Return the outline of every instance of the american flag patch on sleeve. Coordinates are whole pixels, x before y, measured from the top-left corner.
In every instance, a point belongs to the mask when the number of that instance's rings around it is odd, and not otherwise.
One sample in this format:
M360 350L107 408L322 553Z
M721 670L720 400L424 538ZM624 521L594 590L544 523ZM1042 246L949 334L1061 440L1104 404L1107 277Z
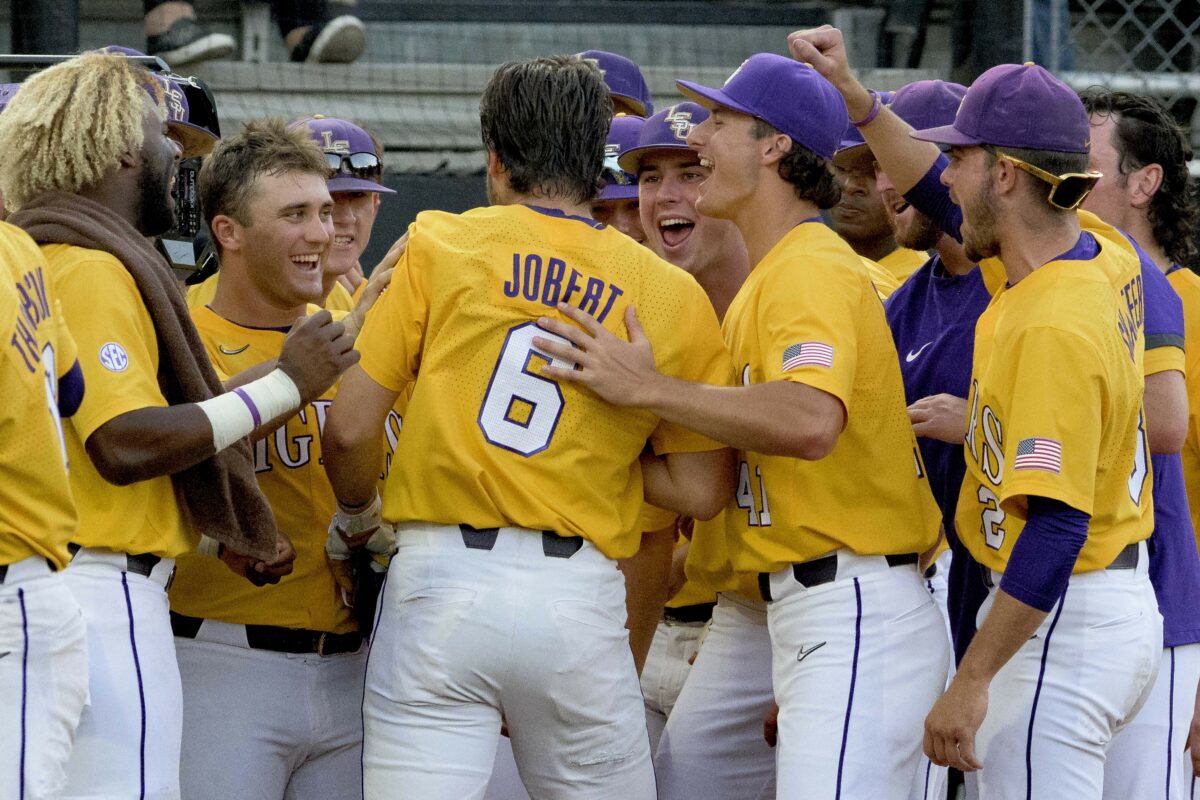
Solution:
M833 365L834 347L821 342L810 341L798 343L785 348L782 359L782 371L785 372L805 366L818 366L831 368Z
M1041 470L1056 473L1061 473L1062 457L1062 445L1057 441L1045 438L1034 437L1021 440L1018 444L1014 464L1014 469Z

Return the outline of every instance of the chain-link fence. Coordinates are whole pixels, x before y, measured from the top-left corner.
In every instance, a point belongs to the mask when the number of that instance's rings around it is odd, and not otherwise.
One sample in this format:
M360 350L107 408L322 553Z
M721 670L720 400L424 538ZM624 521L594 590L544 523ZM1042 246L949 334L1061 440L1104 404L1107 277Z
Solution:
M1200 4L1192 0L1070 0L1069 36L1052 36L1047 67L1058 69L1076 89L1096 85L1154 95L1168 104L1179 121L1186 125L1192 124L1200 91L1200 77L1195 74L1200 61ZM1064 25L1064 19L1056 18L1048 21L1056 27ZM1037 5L1033 0L1027 0L1027 6ZM1035 21L1031 30L1039 30Z

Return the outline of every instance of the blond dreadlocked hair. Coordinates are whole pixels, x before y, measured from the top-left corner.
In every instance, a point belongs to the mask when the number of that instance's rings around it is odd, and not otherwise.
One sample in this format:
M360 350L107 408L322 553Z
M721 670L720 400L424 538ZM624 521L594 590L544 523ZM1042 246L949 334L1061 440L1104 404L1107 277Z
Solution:
M88 53L41 71L26 80L0 117L0 188L9 211L16 210L47 190L60 190L74 193L98 183L106 172L117 165L123 152L139 149L143 142L143 120L148 86L153 90L162 114L162 90L145 68L129 63L124 56Z

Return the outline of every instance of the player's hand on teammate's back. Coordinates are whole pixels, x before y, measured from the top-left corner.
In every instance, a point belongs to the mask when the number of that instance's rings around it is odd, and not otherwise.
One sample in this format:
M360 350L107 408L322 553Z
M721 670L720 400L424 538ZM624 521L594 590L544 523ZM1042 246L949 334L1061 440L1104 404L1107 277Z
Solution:
M974 746L975 736L986 714L988 703L988 683L966 679L960 673L951 683L944 694L937 700L925 721L924 752L936 765L953 767L965 772L973 772L984 767L975 755Z
M277 532L276 547L276 555L269 561L264 561L237 552L226 546L221 547L219 557L234 573L244 577L256 586L279 583L280 579L293 571L296 552L289 538L283 532Z
M560 303L557 309L581 327L544 316L538 319L539 327L567 340L570 344L541 337L534 337L534 346L548 354L576 364L576 369L546 366L540 372L548 378L582 384L604 400L618 406L645 406L650 404L656 380L662 378L656 370L652 348L631 305L626 310L625 319L630 341L622 340L606 329L590 315L576 308Z
M950 394L938 394L919 399L908 407L908 413L915 434L919 437L929 438L953 444L960 444L964 442L967 423L967 400Z
M297 321L287 335L277 362L279 367L294 381L301 396L302 404L318 398L338 380L345 370L358 361L359 355L354 348L354 338L347 333L344 325L333 320L329 311L323 310Z

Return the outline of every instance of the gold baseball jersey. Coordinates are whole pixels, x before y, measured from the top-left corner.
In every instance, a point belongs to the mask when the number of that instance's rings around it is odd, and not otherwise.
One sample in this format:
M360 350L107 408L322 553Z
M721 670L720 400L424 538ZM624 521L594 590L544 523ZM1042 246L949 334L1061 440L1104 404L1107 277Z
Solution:
M1085 234L1094 236L1098 251L1091 259L1079 246L1031 273L1014 286L1001 288L977 322L964 451L967 467L955 518L958 535L979 563L1002 572L1025 523L1029 495L1056 499L1091 516L1087 540L1073 569L1077 573L1106 568L1127 544L1147 538L1152 530L1150 464L1142 413L1144 333L1143 294L1140 259L1122 234L1086 212L1079 212Z
M907 412L898 357L879 299L862 260L831 230L815 218L795 227L754 267L726 313L723 330L744 386L782 380L801 383L835 396L846 410L846 424L832 453L817 462L742 451L734 500L725 512L725 542L704 541L708 528L697 530L690 555L700 561L688 572L722 591L741 576L772 571L844 548L863 554L904 554L924 552L936 542L940 515L927 480Z
M1185 328L1185 374L1188 398L1188 432L1181 455L1193 527L1200 540L1200 276L1186 267L1168 271L1167 278L1180 297L1183 305Z
M189 286L186 291L186 299L188 308L193 310L207 306L214 299L220 275L220 271L215 275L198 284ZM339 283L335 283L326 299L323 307L331 311L352 311L355 303L347 289Z
M297 554L293 572L274 585L256 587L230 571L221 561L193 553L178 559L175 579L170 591L171 608L189 616L240 624L261 624L341 633L356 629L356 622L341 600L325 557L324 547L328 526L335 510L335 499L321 462L321 436L329 408L336 393L336 387L303 406L285 425L253 443L255 470L259 486L271 506L278 528L291 539ZM279 355L288 329L248 328L226 320L206 306L191 312L209 357L220 375L231 376ZM385 425L389 461L402 425L399 411L389 412ZM309 314L318 310L318 306L309 306Z
M867 269L870 278L881 301L887 299L899 286L901 281L879 263L864 257L860 257L863 264Z
M143 408L168 406L157 381L159 358L156 331L132 276L116 258L105 252L60 244L42 246L66 319L77 344L86 390L82 405L64 427L73 493L79 516L78 532L72 540L79 545L135 554L147 553L170 559L194 548L199 536L186 524L170 477L164 475L118 487L102 478L87 454L84 443L101 426L120 415Z
M69 561L67 546L76 533L77 515L69 484L63 429L59 413L59 380L77 363L75 345L64 323L44 258L36 244L22 230L0 221L0 320L4 333L4 354L0 364L0 474L0 564L10 564L36 555L49 559L60 569Z
M893 276L898 285L903 282L913 273L928 261L930 255L926 252L899 247L877 261L877 263Z
M642 410L615 408L581 388L547 379L539 370L552 360L532 345L535 337L555 338L537 327L538 316L555 314L558 301L582 308L615 334L625 337L624 312L634 305L662 373L693 381L727 385L731 370L712 306L694 279L615 230L588 219L521 205L478 208L459 215L425 211L410 228L408 244L386 293L372 309L358 340L362 368L376 383L397 393L415 381L397 456L383 493L384 517L397 522L417 520L487 527L511 525L587 538L612 559L633 555L641 539L638 523L643 491L638 456L649 439L656 453L707 451L723 446Z

